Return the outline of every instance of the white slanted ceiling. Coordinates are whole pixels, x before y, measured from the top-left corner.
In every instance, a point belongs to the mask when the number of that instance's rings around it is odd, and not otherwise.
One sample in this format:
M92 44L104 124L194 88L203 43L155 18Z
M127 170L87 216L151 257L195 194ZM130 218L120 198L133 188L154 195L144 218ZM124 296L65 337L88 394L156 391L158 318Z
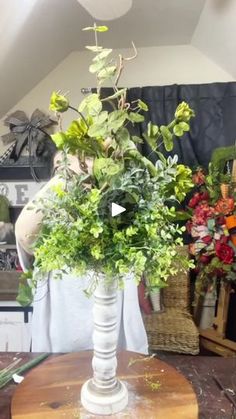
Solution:
M192 40L192 44L198 48L210 58L232 75L236 79L236 0L207 0L205 6L201 15Z
M77 0L82 7L84 7L91 16L96 20L104 20L102 21L110 20L114 20L124 15L129 11L133 4L133 0L100 0L96 1L92 0Z
M82 32L82 27L93 25L93 17L75 0L0 0L0 118L4 115L41 81L73 51L83 51L85 45L90 45L94 42L91 33ZM187 46L193 50L189 56L193 56L195 47L206 55L220 67L235 77L236 73L235 34L236 0L133 0L133 4L130 10L123 16L107 23L110 28L109 34L102 35L101 43L112 48L129 48L133 39L138 48L170 46L174 47ZM179 61L179 67L182 63L180 54ZM100 0L92 0L97 4Z
M0 0L0 117L4 114L66 57L70 53L75 50L83 50L85 45L94 42L90 33L81 31L83 27L93 24L93 19L83 7L79 5L78 0ZM189 44L205 0L134 0L133 5L126 15L108 23L111 29L108 36L104 36L105 43L115 48L119 47L124 48L130 46L131 40L135 40L136 47L147 46ZM101 0L93 0L97 3Z

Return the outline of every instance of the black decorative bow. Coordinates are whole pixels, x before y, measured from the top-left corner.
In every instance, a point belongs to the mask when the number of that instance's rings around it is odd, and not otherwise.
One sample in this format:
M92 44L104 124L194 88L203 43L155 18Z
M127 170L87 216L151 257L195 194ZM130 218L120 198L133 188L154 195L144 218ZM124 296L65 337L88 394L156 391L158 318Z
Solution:
M37 177L32 166L32 157L42 157L47 159L54 152L55 148L50 136L50 135L44 130L57 122L47 115L38 109L36 109L33 113L30 119L27 116L24 111L17 110L4 120L4 124L9 127L10 132L2 136L2 140L4 144L11 144L11 153L9 157L17 161L19 158L24 147L28 145L29 155L29 163L33 177L37 179Z

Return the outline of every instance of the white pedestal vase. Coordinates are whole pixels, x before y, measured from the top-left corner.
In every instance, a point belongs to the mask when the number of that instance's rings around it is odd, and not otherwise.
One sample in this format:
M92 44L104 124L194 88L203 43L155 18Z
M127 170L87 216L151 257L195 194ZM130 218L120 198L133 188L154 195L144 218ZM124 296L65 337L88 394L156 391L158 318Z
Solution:
M81 402L85 409L92 413L100 415L110 415L118 412L125 408L128 402L128 392L125 384L116 378L116 370L117 366L116 349L118 336L117 331L117 285L116 281L106 284L104 278L99 278L98 284L94 294L94 306L93 310L94 322L94 331L93 335L94 349L94 354L92 362L93 372L93 377L84 383L81 392Z

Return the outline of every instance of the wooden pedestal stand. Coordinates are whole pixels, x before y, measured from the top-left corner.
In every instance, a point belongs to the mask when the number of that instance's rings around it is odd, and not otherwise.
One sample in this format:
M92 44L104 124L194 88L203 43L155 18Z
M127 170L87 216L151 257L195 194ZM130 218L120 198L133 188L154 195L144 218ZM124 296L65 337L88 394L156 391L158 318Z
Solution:
M225 338L226 327L228 314L230 291L231 293L231 288L230 284L222 283L220 289L218 304L217 309L217 314L214 320L213 326L210 328L202 330L202 329L199 330L200 336L200 342L202 347L224 357L236 357L236 343L230 340Z

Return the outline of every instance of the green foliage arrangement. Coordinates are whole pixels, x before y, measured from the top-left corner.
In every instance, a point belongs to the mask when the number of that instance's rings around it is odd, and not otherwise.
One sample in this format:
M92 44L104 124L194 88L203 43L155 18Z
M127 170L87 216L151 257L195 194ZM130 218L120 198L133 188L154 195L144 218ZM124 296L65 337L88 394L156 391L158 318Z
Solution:
M60 93L54 92L51 97L50 109L60 114L71 109L77 110L77 115L66 130L55 133L52 138L57 146L64 154L61 185L53 188L48 197L34 204L44 213L41 233L35 245L35 265L41 272L70 270L79 275L92 270L95 274L88 293L92 292L96 283L96 273L103 273L110 281L115 278L121 282L126 273L131 272L138 281L144 271L147 277L150 289L163 287L169 275L174 275L178 271L173 261L179 262L184 270L192 263L177 254L176 247L182 244L182 233L184 229L176 223L176 212L172 201L182 201L192 187L191 170L178 162L177 156L165 158L157 149L162 143L168 152L172 150L174 138L182 136L189 128L190 119L194 116L194 112L184 101L178 106L172 121L166 126L157 126L150 121L143 136L150 146L153 153L157 153L157 164L153 163L138 151L137 144L142 143L144 139L130 134L129 126L143 122L148 107L141 99L129 104L126 99L127 89L117 87L125 62L135 57L124 58L121 54L116 62L112 57L112 50L98 45L98 33L107 31L107 26L95 26L83 29L95 32L95 46L86 46L94 55L89 71L97 77L97 92L87 95L77 108L70 105L68 98ZM117 190L131 197L136 209L113 218L101 215L102 203ZM82 171L81 175L72 174L67 157L69 153L78 157ZM112 86L114 93L106 98L101 96L101 87L109 82ZM89 175L86 161L87 157L93 158L93 173ZM113 109L107 112L107 104ZM134 57L137 52L134 46Z
M221 197L220 187L219 187L221 183L232 184L231 174L228 169L226 174L225 171L228 162L236 159L236 149L235 145L226 147L219 147L214 150L211 157L211 160L208 167L208 174L206 177L206 187L208 191L210 197L213 202L215 202Z

